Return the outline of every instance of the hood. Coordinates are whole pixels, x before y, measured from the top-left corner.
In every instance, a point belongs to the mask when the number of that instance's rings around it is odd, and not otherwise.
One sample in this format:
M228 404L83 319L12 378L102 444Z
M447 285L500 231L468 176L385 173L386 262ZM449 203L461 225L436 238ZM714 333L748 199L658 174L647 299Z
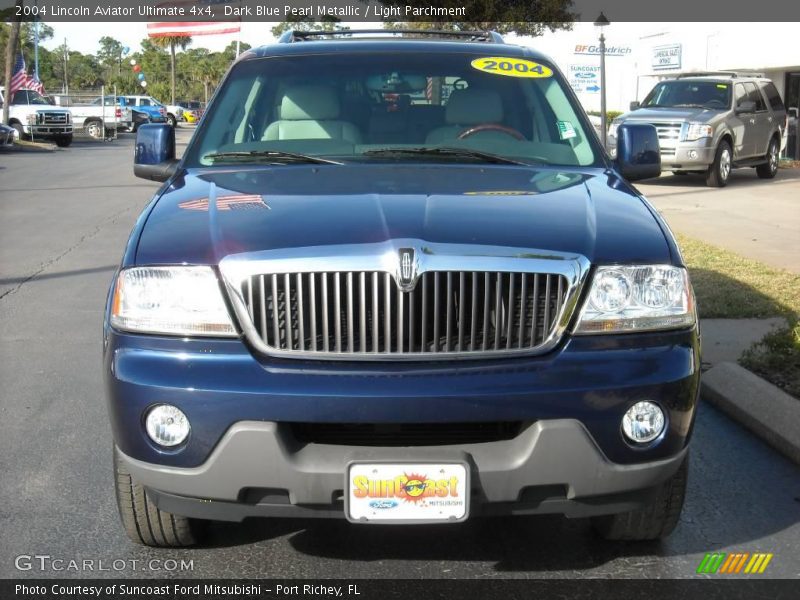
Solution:
M501 246L578 253L595 263L672 262L665 235L647 205L613 172L600 169L569 170L528 168L514 166L358 164L341 165L306 165L190 170L175 179L155 204L142 229L134 259L136 264L216 264L228 254L299 247L383 242L391 239L408 238L437 243Z
M692 108L642 108L625 113L616 118L620 121L635 120L640 120L649 122L658 121L680 121L707 122L713 119L724 111L716 109Z

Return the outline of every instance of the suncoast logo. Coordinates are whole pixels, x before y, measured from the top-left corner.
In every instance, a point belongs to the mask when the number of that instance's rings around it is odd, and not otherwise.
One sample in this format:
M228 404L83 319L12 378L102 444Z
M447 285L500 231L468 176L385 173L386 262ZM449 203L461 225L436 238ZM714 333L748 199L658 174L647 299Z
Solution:
M702 560L697 568L696 573L701 574L763 574L774 555L771 553L753 553L743 552L741 553L707 553Z

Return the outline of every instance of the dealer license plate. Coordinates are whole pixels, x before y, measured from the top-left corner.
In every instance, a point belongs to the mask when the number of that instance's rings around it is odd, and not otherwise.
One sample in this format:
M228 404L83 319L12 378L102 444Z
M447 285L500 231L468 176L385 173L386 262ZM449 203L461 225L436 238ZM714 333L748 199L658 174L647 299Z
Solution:
M355 463L348 465L346 477L345 512L350 521L364 523L407 523L456 522L465 520L468 516L469 500L469 471L464 463Z

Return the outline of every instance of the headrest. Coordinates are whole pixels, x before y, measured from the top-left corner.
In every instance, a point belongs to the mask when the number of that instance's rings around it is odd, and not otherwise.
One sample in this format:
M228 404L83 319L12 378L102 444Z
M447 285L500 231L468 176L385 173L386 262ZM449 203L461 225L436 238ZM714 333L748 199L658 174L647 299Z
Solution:
M331 87L319 84L296 85L288 88L283 95L280 108L280 120L331 120L338 119L340 114L340 103L336 91Z
M469 89L454 90L449 97L445 110L445 119L447 124L468 125L483 123L497 123L502 121L503 117L502 99L495 90Z

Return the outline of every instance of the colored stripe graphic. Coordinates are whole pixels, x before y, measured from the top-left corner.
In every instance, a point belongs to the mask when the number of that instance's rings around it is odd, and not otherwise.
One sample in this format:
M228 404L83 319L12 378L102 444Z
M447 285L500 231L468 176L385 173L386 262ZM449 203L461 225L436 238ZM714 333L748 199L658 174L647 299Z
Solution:
M767 566L774 556L772 553L706 553L697 568L696 573L701 574L738 574L743 572L745 574L760 574L765 572Z
M726 556L726 553L707 553L697 570L697 573L708 573L713 574L717 572Z
M755 553L750 561L744 571L746 573L759 574L764 572L773 555L772 553Z

